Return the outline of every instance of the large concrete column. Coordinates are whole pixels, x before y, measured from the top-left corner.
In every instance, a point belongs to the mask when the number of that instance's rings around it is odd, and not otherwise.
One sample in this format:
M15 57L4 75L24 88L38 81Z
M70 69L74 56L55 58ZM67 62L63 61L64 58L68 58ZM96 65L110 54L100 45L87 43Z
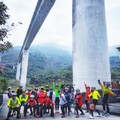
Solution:
M21 63L17 63L17 67L16 76L16 80L20 80L20 75Z
M92 87L93 86L97 88L97 89L100 88L97 81L99 79L102 81L111 81L110 73L110 69L108 51L108 46L106 29L105 10L104 0L73 0L73 12L72 10L73 18L73 22L72 26L73 30L73 84L75 84L75 88L80 88L82 92L85 91L84 84L84 82L88 85Z
M28 50L24 50L23 53L22 58L22 62L21 75L20 85L23 86L24 91L26 88L27 78L27 74L28 60Z

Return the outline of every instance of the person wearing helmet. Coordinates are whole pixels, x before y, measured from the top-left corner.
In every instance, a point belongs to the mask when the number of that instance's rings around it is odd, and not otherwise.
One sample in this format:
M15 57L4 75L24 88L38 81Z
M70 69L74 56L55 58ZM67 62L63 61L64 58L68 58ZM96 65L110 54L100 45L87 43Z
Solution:
M53 79L52 82L52 87L56 95L55 103L55 107L56 113L59 113L59 95L58 91L62 90L61 89L62 84L61 79L58 79L58 85L56 82L56 85Z
M85 84L87 83L84 83L85 89L86 89L85 96L85 100L86 108L86 112L89 112L90 104L90 97L89 96L91 92L90 89L90 87Z
M12 87L8 87L7 91L8 90L7 96L8 94L8 98L11 98L12 94Z
M40 114L41 108L45 99L46 93L44 91L44 87L41 87L40 91L37 93L37 101L38 105L37 110L37 114L40 115ZM42 116L40 116L40 117L41 117Z
M102 116L101 115L99 111L98 110L97 108L96 110L96 106L100 97L101 97L99 93L96 89L97 88L93 87L91 88L91 92L89 96L90 97L91 97L93 101L92 102L90 105L90 114L91 114L89 118L92 119L94 119L93 110L94 110L98 113L98 117Z
M9 109L6 120L9 120L9 117L11 117L11 112L13 111L17 111L17 119L20 119L20 108L21 102L20 104L19 98L18 98L16 93L12 93L11 99L10 97L8 100L8 101L7 105Z
M77 113L76 118L79 118L79 114L78 110L80 110L82 116L83 114L84 116L84 113L81 107L82 107L83 104L82 99L82 94L80 93L80 89L76 89L76 92L74 100L75 102L74 106Z
M24 109L23 111L25 112L25 109L28 98L28 94L27 96L26 91L23 91L21 95L19 97L20 103L21 101L21 105L20 110L23 105Z
M37 109L37 103L34 97L35 97L32 93L27 101L27 104L26 104L23 118L26 118L27 111L30 107L30 113L31 111L30 115L33 115L33 113L35 118L36 116L35 112Z
M68 86L67 88L66 86L64 94L67 102L66 105L66 113L68 110L68 116L70 116L71 108L70 104L71 106L70 101L70 94Z
M45 98L41 107L40 112L40 117L43 117L43 111L49 110L50 108L51 111L50 116L53 117L54 117L54 104L50 98L49 99L49 95L48 97L46 93L46 95Z
M116 95L111 91L110 87L110 83L106 83L105 87L104 85L101 85L103 84L99 81L101 80L98 80L98 83L101 87L102 91L102 95L103 109L103 115L109 116L110 112L109 107L109 96L112 95ZM107 112L106 110L107 107Z
M65 117L65 110L67 102L66 98L65 97L65 96L62 91L58 91L60 96L59 98L60 102L59 100L61 108L62 115L61 113L62 116L60 117L63 118Z

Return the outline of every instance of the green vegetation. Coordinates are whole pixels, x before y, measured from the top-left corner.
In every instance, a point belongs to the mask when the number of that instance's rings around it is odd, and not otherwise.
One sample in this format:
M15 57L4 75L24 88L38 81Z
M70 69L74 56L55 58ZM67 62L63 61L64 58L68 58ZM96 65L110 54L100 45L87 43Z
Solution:
M0 77L0 93L5 92L3 91L7 90L8 86L8 79L4 77Z
M0 2L0 52L3 52L8 50L8 49L12 48L12 44L8 41L7 41L3 38L8 37L7 33L9 32L9 28L6 24L8 19L9 19L9 16L7 12L8 8L3 2Z
M42 86L40 85L51 84L51 79L56 79L54 80L60 79L64 81L64 83L72 83L72 55L67 51L66 51L59 47L52 46L50 45L49 47L43 46L37 46L31 47L30 53L29 56L28 70L28 74L27 79L28 77L28 82L27 87L30 88L31 88L37 85ZM0 76L1 76L5 77L9 79L9 86L16 86L15 89L19 86L18 81L16 83L15 79L16 73L16 68L14 68L15 64L19 54L20 48L21 47L16 47L13 49L9 50L9 51L4 53L2 59L2 64L4 67L4 72L2 72ZM120 81L120 60L118 56L112 56L114 57L110 57L111 73L111 77L113 81Z

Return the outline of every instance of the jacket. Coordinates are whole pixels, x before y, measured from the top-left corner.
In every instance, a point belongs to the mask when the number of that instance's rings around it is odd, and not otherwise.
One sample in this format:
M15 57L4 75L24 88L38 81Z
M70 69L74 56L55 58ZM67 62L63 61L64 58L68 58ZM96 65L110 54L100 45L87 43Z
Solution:
M74 97L75 103L76 105L81 106L83 105L82 98L82 94L80 93L76 94L75 95L75 99Z
M21 107L20 106L21 104L18 97L14 98L16 99L10 98L8 100L7 106L11 108Z

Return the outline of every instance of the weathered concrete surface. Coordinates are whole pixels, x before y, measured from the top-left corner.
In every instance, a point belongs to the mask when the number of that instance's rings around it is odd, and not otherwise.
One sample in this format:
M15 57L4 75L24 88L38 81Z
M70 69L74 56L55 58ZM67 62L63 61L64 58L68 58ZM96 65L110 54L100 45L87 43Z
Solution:
M100 88L97 82L98 78L99 79L102 81L111 81L110 74L110 69L108 51L108 46L106 29L105 12L104 0L73 0L73 13L72 11L73 17L73 26L72 24L73 32L73 83L75 84L75 88L80 88L82 93L83 92L85 91L84 84L83 85L84 82L88 85L92 87L96 87L98 89Z
M21 74L21 76L20 85L23 86L23 90L26 90L27 79L27 75L28 63L28 50L24 50L23 52L22 61Z

